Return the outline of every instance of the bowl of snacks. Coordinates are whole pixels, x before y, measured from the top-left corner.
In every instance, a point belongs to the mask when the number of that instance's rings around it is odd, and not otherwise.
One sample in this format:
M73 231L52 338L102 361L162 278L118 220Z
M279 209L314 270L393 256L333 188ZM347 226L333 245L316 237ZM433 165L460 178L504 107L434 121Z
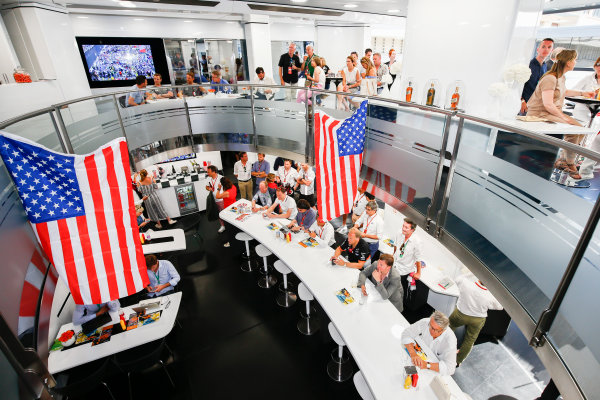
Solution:
M64 347L68 347L74 344L76 339L76 337L73 330L67 330L60 335L58 339L62 344Z

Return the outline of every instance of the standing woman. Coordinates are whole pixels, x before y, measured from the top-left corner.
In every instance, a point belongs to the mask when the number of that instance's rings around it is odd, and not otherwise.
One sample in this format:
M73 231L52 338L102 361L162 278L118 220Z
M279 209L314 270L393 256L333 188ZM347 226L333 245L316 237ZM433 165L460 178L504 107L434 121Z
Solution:
M219 189L215 195L216 199L223 199L224 209L228 207L233 204L236 200L237 193L237 189L229 179L224 176L221 180L221 184ZM224 244L224 247L230 247L229 241Z
M151 176L149 176L147 171L144 169L139 172L140 181L138 187L139 191L142 193L145 206L147 212L150 220L154 221L157 229L162 229L162 225L160 221L166 219L169 224L175 224L176 221L167 216L161 201L156 192L156 187Z
M551 121L579 126L582 126L578 121L562 112L565 96L580 96L585 95L589 97L594 96L594 91L586 92L578 90L567 90L565 86L565 74L574 69L576 63L577 51L568 49L562 51L557 55L557 59L550 70L540 79L534 92L527 104L528 110L526 115L539 117L547 119ZM555 162L554 167L569 173L570 177L577 180L581 178L575 164L576 152L568 150L563 150L557 161ZM565 134L563 140L575 144L579 144L585 135L581 134Z

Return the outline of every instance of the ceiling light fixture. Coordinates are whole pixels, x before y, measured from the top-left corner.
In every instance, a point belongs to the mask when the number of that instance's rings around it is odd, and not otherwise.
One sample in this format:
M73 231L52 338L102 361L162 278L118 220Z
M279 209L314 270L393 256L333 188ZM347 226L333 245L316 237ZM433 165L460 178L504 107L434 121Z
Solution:
M344 7L349 8L355 8L359 6L355 4L354 4L344 4Z
M182 22L186 23L190 23L193 21L189 20L185 20Z
M133 3L130 1L120 1L118 2L122 7L131 8L136 8L137 6Z
M134 21L142 21L145 19L141 18L134 18Z
M401 10L396 9L392 9L387 11L390 13L396 13L400 11Z
M82 19L87 19L90 17L86 16L77 16L77 18Z
M290 0L294 3L303 3L307 2L307 0Z

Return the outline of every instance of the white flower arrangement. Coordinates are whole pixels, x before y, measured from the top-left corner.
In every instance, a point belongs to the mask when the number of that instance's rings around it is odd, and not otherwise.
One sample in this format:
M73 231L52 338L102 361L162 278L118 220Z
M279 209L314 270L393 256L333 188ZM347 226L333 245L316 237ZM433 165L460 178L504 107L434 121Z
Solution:
M492 83L488 88L488 92L492 97L497 98L502 98L508 95L508 94L510 90L505 83L501 82L495 82L497 83Z
M391 84L393 82L392 78L390 74L385 74L387 75L383 75L381 79L381 82L385 84Z
M531 71L527 65L523 64L514 64L504 69L503 74L503 78L505 82L515 82L519 84L523 84L529 80L531 75Z
M392 64L391 65L389 69L390 73L390 74L397 75L401 73L402 69L402 63L399 61L397 61Z

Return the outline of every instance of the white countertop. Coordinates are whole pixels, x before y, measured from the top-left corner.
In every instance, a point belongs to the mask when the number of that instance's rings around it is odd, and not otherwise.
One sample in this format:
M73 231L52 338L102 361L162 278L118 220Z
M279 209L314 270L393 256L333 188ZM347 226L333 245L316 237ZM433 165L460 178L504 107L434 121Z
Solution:
M577 126L564 123L542 122L528 122L515 119L493 119L494 122L505 124L516 128L533 131L542 134L584 134L588 135L597 133L597 131L581 126ZM466 121L470 123L477 123L472 121ZM480 124L486 126L485 124Z
M168 230L163 230L150 232L151 241L147 244L143 244L142 247L144 255L184 250L186 249L186 243L185 234L183 229L170 229ZM162 238L166 238L168 237L172 237L174 241L158 243L153 243L152 240ZM163 224L167 226L167 223Z
M307 236L303 234L292 235L292 242L288 243L276 238L275 233L266 227L272 220L266 220L259 214L253 214L246 220L242 222L235 220L238 216L227 208L220 213L221 218L247 233L269 249L274 255L287 264L294 273L305 283L341 334L365 378L375 397L380 400L401 398L428 399L436 398L428 385L437 373L425 370L419 372L419 380L418 389L405 390L403 386L404 365L412 365L399 337L404 329L409 325L407 321L389 301L383 301L372 285L367 281L368 301L364 306L358 303L359 290L355 287L360 271L340 266L332 266L329 260L334 251L328 245L305 249L297 243ZM341 288L347 288L357 301L348 305L342 305L334 293ZM442 378L448 385L456 399L464 399L462 392L451 377L447 376ZM233 204L249 203L243 199Z

